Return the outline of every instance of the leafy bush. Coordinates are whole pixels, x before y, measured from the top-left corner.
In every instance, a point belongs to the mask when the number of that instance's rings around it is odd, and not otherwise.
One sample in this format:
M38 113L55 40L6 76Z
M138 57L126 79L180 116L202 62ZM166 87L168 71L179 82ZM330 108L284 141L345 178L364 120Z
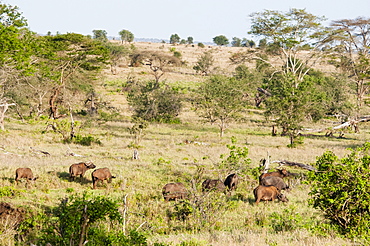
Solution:
M53 212L54 217L49 220L38 240L44 245L46 243L50 243L53 245L77 245L87 240L92 242L97 241L98 243L92 243L89 245L115 245L111 238L116 238L115 240L124 240L125 238L121 232L113 230L109 230L109 233L101 227L98 222L106 220L116 221L120 224L123 220L118 210L118 203L108 198L102 196L92 197L85 192L81 196L73 195L66 199L62 200L59 206ZM133 245L131 244L119 244L122 245ZM100 243L104 241L107 243L102 244ZM137 245L145 245L143 244L134 244Z
M94 137L90 135L87 136L77 135L73 138L73 141L71 142L85 146L90 146L94 143L100 145L102 144L100 140L99 139Z
M318 158L316 163L318 171L309 173L308 182L312 183L312 189L310 193L311 197L310 202L313 207L322 210L324 216L334 224L340 233L350 237L358 237L370 240L369 230L370 224L370 184L368 181L370 174L370 157L369 153L370 147L370 142L366 142L364 146L352 151L347 157L340 159L332 152L328 151Z
M234 136L231 139L232 144L229 144L225 146L230 150L229 154L223 154L219 157L223 160L218 164L218 168L226 170L228 174L229 173L236 172L245 174L250 172L251 170L250 168L251 160L252 159L248 158L249 151L247 147L240 147L236 146L237 140Z
M20 191L8 186L3 186L5 187L0 187L0 197L10 197L18 195L20 192Z
M294 208L293 210L291 206L289 209L285 209L281 212L274 212L269 216L270 220L269 220L273 229L275 232L292 231L302 226L302 216L299 214L294 212Z
M128 95L128 100L129 104L134 110L134 117L142 118L144 120L150 122L173 123L180 122L176 119L182 108L182 103L181 98L179 93L177 89L166 85L161 85L152 81L150 81L143 84L139 83L132 86L132 89Z

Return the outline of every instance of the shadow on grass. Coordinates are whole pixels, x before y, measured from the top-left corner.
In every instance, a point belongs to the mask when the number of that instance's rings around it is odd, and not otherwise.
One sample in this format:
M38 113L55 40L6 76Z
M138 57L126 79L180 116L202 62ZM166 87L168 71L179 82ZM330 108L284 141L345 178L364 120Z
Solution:
M87 179L88 178L78 176L73 179L75 180L71 180L70 178L70 174L67 172L56 172L57 177L64 181L68 181L78 183L84 184L88 184L91 183L91 180ZM47 172L50 174L55 173L53 172Z
M12 184L16 183L15 182L15 178L4 177L0 178L5 181L7 181L11 183Z

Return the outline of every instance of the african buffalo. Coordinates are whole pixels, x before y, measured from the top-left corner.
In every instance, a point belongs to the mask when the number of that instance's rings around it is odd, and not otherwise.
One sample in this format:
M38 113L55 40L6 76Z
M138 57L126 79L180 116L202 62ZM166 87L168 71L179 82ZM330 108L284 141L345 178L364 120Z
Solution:
M18 184L19 179L24 178L28 181L28 180L32 180L33 181L37 179L38 177L33 175L32 170L29 168L20 168L16 169L16 175L15 180Z
M188 193L185 187L182 183L178 182L179 183L169 183L165 185L162 189L162 193L165 200L166 201L181 199L185 199L186 198Z
M111 183L112 179L117 177L113 176L108 168L101 168L93 171L91 175L92 175L93 189L95 189L98 182L99 181L101 181L103 183L104 180L107 180L108 183Z
M93 169L97 167L90 161L88 162L82 162L74 164L71 165L69 169L70 177L71 182L76 177L79 175L80 175L81 181L83 176L88 169Z
M234 174L229 174L231 175L228 175L224 182L224 184L228 189L230 191L235 190L237 189L238 181L239 178L238 175Z
M260 185L268 186L271 185L276 187L279 191L289 189L289 186L284 182L282 178L273 176L267 176L261 180Z
M202 183L202 190L203 192L208 191L215 190L220 191L224 191L226 190L226 186L224 184L221 180L213 179L215 180L207 179Z
M278 169L278 171L270 172L261 174L259 177L259 181L261 185L261 180L266 177L271 176L278 177L282 178L290 176L290 173L285 169Z
M289 201L284 194L280 193L280 191L274 186L266 186L260 185L254 189L253 192L255 198L255 202L257 206L258 205L260 201L273 201L276 199L277 199L283 202L287 202Z

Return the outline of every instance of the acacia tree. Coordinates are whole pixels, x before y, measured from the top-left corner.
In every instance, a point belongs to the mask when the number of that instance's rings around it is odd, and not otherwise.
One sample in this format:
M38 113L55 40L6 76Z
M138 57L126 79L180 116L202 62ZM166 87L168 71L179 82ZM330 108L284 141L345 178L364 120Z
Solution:
M220 46L225 46L229 44L229 41L226 36L222 35L219 35L215 37L214 36L213 41L214 43Z
M126 42L130 43L134 41L134 34L131 32L127 30L121 30L119 33L119 34L121 38L122 43L125 42Z
M175 44L180 42L180 38L178 34L172 34L170 37L170 44Z
M227 77L218 75L210 78L199 87L196 91L192 102L195 110L199 115L201 117L212 124L218 124L220 132L220 137L222 137L230 122L234 121L241 118L241 113L247 104L248 102L245 98L244 82L239 81L232 77Z
M334 31L330 37L332 44L331 52L334 52L336 58L331 61L346 74L347 74L349 79L354 82L356 89L357 106L358 112L363 105L364 97L370 90L370 18L359 17L355 19L345 19L334 21L331 25L334 29Z
M132 52L130 48L126 46L122 45L118 45L113 43L106 43L106 48L108 49L109 53L109 57L111 69L112 74L117 74L117 68L119 61L125 57L130 56L128 55Z
M198 72L203 75L208 75L210 72L214 62L214 58L212 54L212 51L206 51L198 57L198 59L196 63L197 64L193 66L193 69L197 71L195 72Z
M273 61L263 60L274 67L276 71L286 74L293 74L295 82L293 85L297 87L304 77L320 59L320 49L326 40L327 34L326 28L322 26L321 22L326 18L313 15L302 9L296 9L292 8L286 13L268 10L251 14L252 20L252 24L250 34L263 38L270 49L264 49L263 52L267 52L271 55L278 58L280 61L279 65L275 65ZM305 55L300 51L309 49L311 51ZM255 56L252 58L262 60L261 56Z
M20 14L18 7L13 7L13 6L0 3L0 128L4 131L4 120L5 114L9 106L15 105L15 100L13 92L15 91L22 79L32 71L32 56L38 47L34 42L34 34L27 29L27 20Z
M301 126L301 122L305 119L301 112L308 112L302 108L307 105L300 103L301 95L300 90L305 88L305 93L311 93L309 87L299 85L305 81L305 77L311 70L313 65L321 59L319 50L326 40L327 35L327 31L320 22L326 19L308 13L304 10L298 9L291 9L286 13L275 11L267 10L263 12L259 12L251 14L252 20L251 30L249 33L263 38L266 42L265 49L257 49L255 53L249 51L244 57L250 57L258 61L269 64L270 69L274 70L269 74L275 85L286 92L272 94L270 101L277 102L273 104L267 104L267 113L273 113L279 119L276 123L284 129L284 132L291 136L291 141L294 141L294 135ZM286 94L285 96L290 98L291 102L297 102L294 107L290 104L284 106L284 100L281 100L281 94ZM263 53L267 54L271 57L277 58L280 62L272 61L267 60ZM281 121L285 118L288 119L296 119L294 124ZM279 110L275 110L269 106L275 107L280 103ZM311 51L307 53L299 52L307 49ZM247 59L238 59L240 60L244 61Z
M68 92L78 92L91 88L93 79L97 74L105 65L108 59L108 50L100 41L94 40L80 34L69 33L67 34L61 34L54 36L44 36L39 38L39 42L43 45L43 49L37 55L39 59L37 64L38 66L37 75L45 81L45 90L49 90L49 100L50 118L55 119L62 117L65 114L59 114L58 109L58 105L62 103L68 105L75 96L68 97Z
M93 30L93 38L98 40L104 42L108 41L107 34L108 33L104 30Z

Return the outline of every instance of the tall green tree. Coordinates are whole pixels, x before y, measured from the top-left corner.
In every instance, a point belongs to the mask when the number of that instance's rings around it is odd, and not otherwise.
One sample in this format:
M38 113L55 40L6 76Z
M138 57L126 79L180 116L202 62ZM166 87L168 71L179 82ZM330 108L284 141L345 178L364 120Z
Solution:
M34 41L35 37L34 33L33 33L27 29L27 22L26 20L19 11L18 7L0 3L0 128L4 131L4 118L9 106L15 106L16 100L14 93L19 87L20 82L32 72L34 61L33 57L39 47Z
M193 44L194 42L194 41L193 37L189 36L186 41L188 44Z
M233 37L232 40L231 44L233 48L234 47L241 47L242 45L242 39L241 39L237 37Z
M134 34L128 30L121 30L119 33L119 34L121 38L122 43L125 42L126 42L130 43L134 41Z
M303 9L296 9L292 8L287 12L274 11L268 10L261 12L252 13L252 24L250 34L263 38L266 43L264 47L253 52L247 52L246 57L268 64L270 68L272 79L269 83L274 85L270 87L273 92L273 97L270 97L266 113L274 115L277 124L283 128L283 132L288 134L291 138L292 146L295 134L299 130L307 112L308 104L303 102L309 102L306 96L315 94L307 84L306 77L313 67L321 58L322 52L319 52L321 48L326 42L328 31L321 23L326 18L309 14ZM308 48L310 52L300 52L303 50L307 51ZM266 59L269 56L271 60Z
M355 19L345 19L333 21L331 26L335 29L328 39L331 43L331 47L329 51L334 57L331 62L337 66L344 73L345 73L355 86L355 93L357 101L357 110L359 111L363 105L365 95L369 93L370 87L370 18L359 17Z
M58 109L61 103L65 104L65 108L69 107L74 98L73 93L86 92L92 89L93 82L98 74L106 65L109 58L109 52L103 43L98 40L92 39L80 34L69 33L67 34L61 34L53 36L41 36L38 41L43 47L41 51L37 54L38 59L37 66L38 68L36 74L41 82L45 85L44 91L48 91L49 116L54 119L61 118L64 114L59 114Z
M107 34L108 33L104 30L93 30L93 38L98 40L104 42L108 41Z
M182 100L178 90L174 88L163 83L159 83L156 81L152 81L142 82L138 81L131 84L131 89L128 95L127 99L129 104L134 110L134 119L141 119L150 122L156 122L169 123L178 122L177 117L181 111L182 107Z
M279 72L293 75L296 82L292 85L297 87L304 77L320 59L320 52L316 52L323 46L327 36L327 29L321 23L326 17L316 16L307 12L303 9L296 9L292 8L286 13L278 11L265 10L264 12L258 12L251 14L252 20L251 30L249 33L258 37L264 38L270 49L265 49L262 51L267 52L280 60L277 66L274 62L264 61L269 63ZM299 51L306 50L308 45L310 52L305 55ZM254 59L261 59L261 56L255 56Z
M242 117L242 112L248 102L244 97L245 93L244 87L245 83L234 79L236 78L217 75L219 76L211 76L207 81L201 84L194 94L193 103L194 108L197 113L208 122L212 124L217 124L219 127L220 137L223 136L230 123L239 119Z
M176 44L180 42L180 38L178 34L172 34L170 37L170 44Z
M225 46L229 44L229 41L226 36L222 35L219 35L213 38L213 42L217 45L221 46Z

